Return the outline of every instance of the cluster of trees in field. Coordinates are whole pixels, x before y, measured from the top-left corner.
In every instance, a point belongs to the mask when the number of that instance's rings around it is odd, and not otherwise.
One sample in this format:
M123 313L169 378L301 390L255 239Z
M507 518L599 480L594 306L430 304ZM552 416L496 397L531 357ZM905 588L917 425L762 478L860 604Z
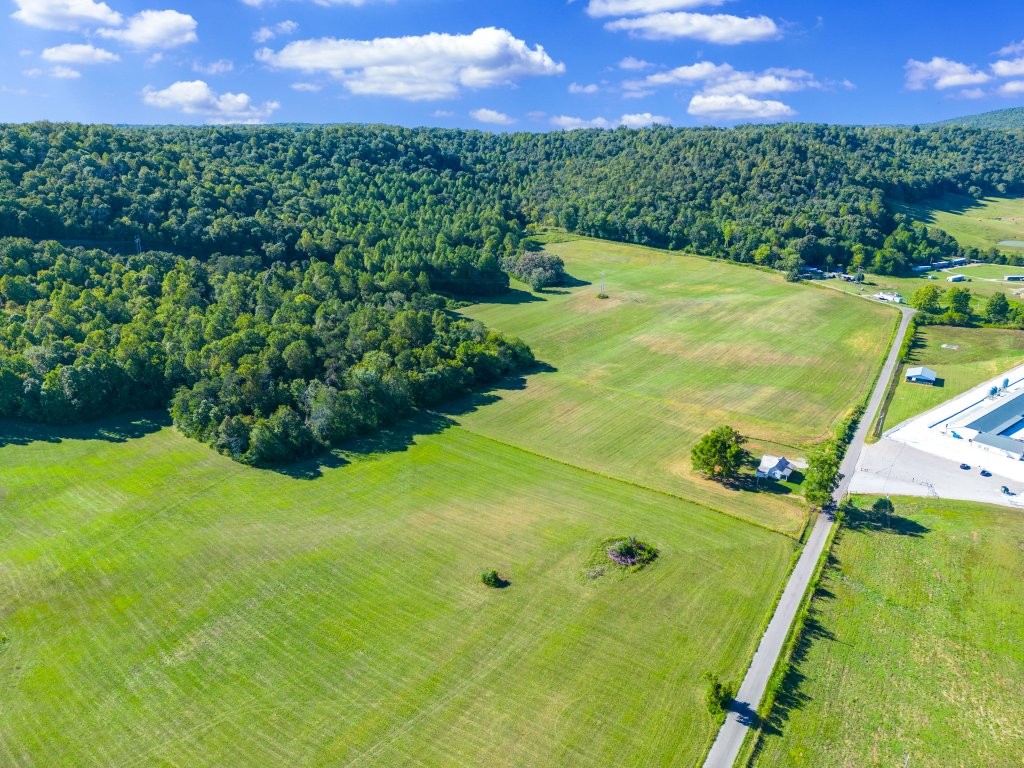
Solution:
M918 322L960 326L967 326L979 321L1000 325L1010 325L1024 329L1024 303L1009 301L1003 293L993 294L986 299L980 313L976 312L972 306L972 295L969 288L962 286L953 286L946 291L935 285L926 285L916 290L911 296L908 303L920 311Z
M76 422L131 409L169 405L175 423L183 432L240 461L262 466L284 462L389 423L418 407L430 406L529 365L534 359L526 344L446 312L446 300L431 291L428 273L393 269L372 274L350 259L256 266L245 258L214 257L204 262L157 251L127 256L7 237L0 242L0 416L58 423Z

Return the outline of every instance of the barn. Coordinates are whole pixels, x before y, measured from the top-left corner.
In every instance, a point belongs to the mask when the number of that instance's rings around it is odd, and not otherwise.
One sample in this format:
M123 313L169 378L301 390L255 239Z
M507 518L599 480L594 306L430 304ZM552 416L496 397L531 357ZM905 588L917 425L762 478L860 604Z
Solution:
M934 370L921 366L910 368L906 370L906 379L908 382L935 385L938 376Z

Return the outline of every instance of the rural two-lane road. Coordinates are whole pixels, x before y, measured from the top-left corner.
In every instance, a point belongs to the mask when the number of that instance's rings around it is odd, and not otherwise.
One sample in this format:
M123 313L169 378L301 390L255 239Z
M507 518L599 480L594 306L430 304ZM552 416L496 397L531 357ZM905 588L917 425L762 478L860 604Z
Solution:
M704 763L704 768L732 768L749 729L756 723L755 715L797 612L835 521L828 513L820 513L754 656L724 723ZM898 361L901 346L914 310L899 306L902 315L901 322L868 404L841 466L842 479L833 497L837 505L846 495L869 430L879 409Z

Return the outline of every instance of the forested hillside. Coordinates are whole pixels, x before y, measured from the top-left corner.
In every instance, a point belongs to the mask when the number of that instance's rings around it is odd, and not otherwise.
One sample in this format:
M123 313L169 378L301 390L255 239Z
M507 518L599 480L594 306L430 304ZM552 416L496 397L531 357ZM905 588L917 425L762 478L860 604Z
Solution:
M955 118L938 123L937 126L956 126L972 128L995 130L1005 130L1024 131L1024 107L1014 107Z
M1012 134L951 128L929 131L796 125L686 130L668 128L509 135L374 126L146 128L38 124L0 127L0 238L0 401L0 414L49 421L76 421L127 408L169 404L178 428L243 461L266 465L310 452L520 368L533 359L525 345L460 320L448 311L449 299L501 293L512 273L538 286L561 279L561 262L526 249L528 226L548 223L593 236L679 249L797 272L802 265L862 267L889 274L963 250L946 234L891 214L886 201L912 201L950 192L974 195L1024 193L1024 144Z

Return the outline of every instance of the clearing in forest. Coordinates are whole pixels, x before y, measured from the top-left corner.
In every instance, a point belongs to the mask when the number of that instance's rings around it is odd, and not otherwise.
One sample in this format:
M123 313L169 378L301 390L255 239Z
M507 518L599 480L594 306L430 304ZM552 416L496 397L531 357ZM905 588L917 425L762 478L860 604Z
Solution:
M894 204L895 209L930 226L936 226L950 234L963 246L970 246L985 250L995 248L1008 254L1024 255L1024 198L988 197L981 200L961 195L948 195L940 199L923 201L917 204ZM1008 241L1017 241L1022 244L1016 247L999 244Z
M467 429L598 472L677 494L789 534L798 534L806 519L805 507L790 486L773 483L772 492L752 493L752 482L737 490L703 480L691 471L690 448L708 430L727 423L751 438L750 451L802 457L812 445L828 437L837 423L864 399L878 371L898 316L892 309L819 288L787 283L780 274L654 249L589 239L548 244L547 249L565 260L568 273L585 285L536 293L520 290L507 302L477 305L466 312L494 328L519 335L554 372L529 376L522 390L500 393L503 402L458 419ZM603 272L608 299L597 299Z

